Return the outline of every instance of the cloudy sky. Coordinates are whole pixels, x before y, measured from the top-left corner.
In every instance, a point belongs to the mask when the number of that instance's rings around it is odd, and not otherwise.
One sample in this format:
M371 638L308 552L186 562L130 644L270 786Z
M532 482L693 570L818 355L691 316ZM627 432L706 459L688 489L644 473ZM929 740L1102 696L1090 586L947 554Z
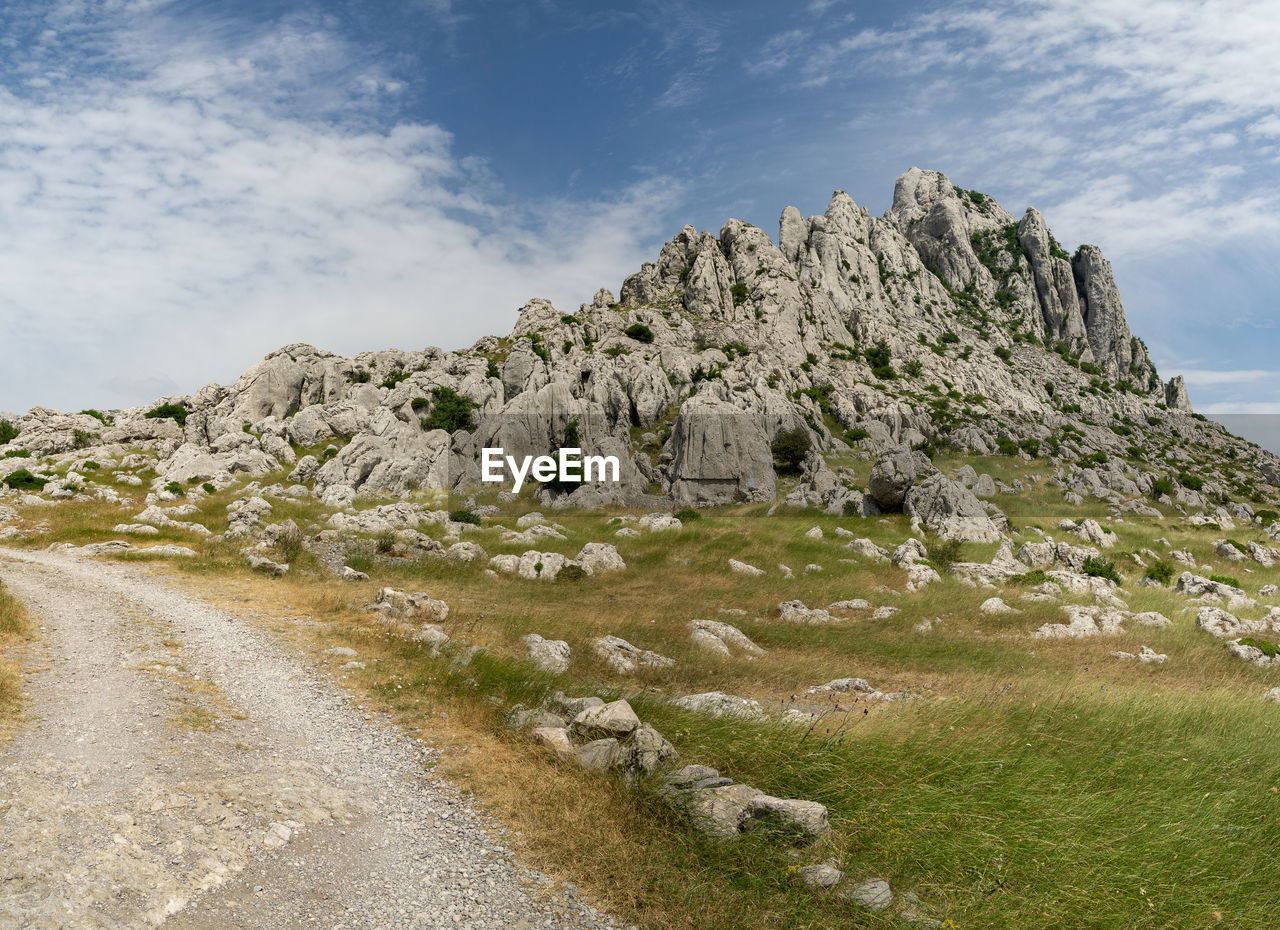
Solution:
M1280 260L1280 9L1272 2L1081 0L925 3L644 1L361 0L302 2L219 0L9 0L0 18L0 409L116 407L233 379L260 356L287 342L309 342L343 353L381 347L466 346L485 333L506 331L526 298L543 295L569 311L603 285L613 288L685 223L715 230L732 215L774 231L783 205L817 214L837 187L878 213L889 207L895 176L913 165L944 170L958 185L991 193L1016 215L1035 204L1063 244L1099 243L1112 261L1133 327L1149 344L1164 376L1182 371L1202 412L1280 413Z

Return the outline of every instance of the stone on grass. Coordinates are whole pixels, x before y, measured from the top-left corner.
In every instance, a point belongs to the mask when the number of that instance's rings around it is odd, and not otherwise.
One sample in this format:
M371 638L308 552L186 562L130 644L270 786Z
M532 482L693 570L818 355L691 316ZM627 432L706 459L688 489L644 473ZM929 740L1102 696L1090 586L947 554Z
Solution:
M826 807L819 803L805 800L781 799L766 795L759 795L748 800L743 812L740 830L747 833L756 830L778 831L805 840L813 840L829 832Z
M569 645L564 641L543 639L540 635L531 633L522 637L521 641L526 649L528 658L538 669L551 674L561 674L568 670L570 664L571 652Z
M626 700L618 700L607 704L586 708L576 715L569 727L570 734L574 739L597 740L608 738L620 739L628 736L640 726L640 720Z
M675 666L675 660L647 650L643 650L616 636L608 635L594 638L590 642L593 650L607 662L611 669L620 674L629 674L635 671L638 666L657 668L666 668Z
M799 867L794 873L798 881L807 887L814 888L826 888L833 887L839 883L845 874L830 864L823 863Z
M783 622L809 625L830 623L835 620L827 610L820 608L809 608L798 600L780 602L778 606L779 618Z
M765 651L734 626L718 621L696 619L689 622L690 637L695 646L704 651L730 658L736 651L752 657L764 656Z
M545 747L563 761L568 761L574 758L576 754L569 737L567 728L561 727L535 727L529 735L535 744Z
M735 717L751 719L760 718L763 714L760 703L754 700L731 695L718 691L690 695L674 700L673 704L684 709L717 717Z
M871 879L854 886L848 887L838 892L839 896L851 902L868 911L877 912L883 911L890 907L893 901L893 894L888 883L880 879Z

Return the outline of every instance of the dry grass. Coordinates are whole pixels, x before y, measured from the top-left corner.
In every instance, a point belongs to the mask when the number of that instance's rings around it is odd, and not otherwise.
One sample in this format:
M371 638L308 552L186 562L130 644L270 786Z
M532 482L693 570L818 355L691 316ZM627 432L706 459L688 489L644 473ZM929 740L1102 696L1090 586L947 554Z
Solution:
M20 685L21 668L15 663L6 658L6 651L29 638L30 628L24 607L0 582L0 741L6 739L11 733L16 723L22 704Z

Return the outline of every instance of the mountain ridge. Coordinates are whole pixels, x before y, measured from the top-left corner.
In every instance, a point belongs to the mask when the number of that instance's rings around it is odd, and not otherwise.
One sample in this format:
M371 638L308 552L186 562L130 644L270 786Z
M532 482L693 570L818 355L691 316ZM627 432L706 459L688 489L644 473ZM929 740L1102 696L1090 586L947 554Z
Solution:
M803 432L810 450L797 502L838 509L874 506L821 462L823 455L873 456L897 447L1049 456L1068 484L1076 471L1102 472L1101 485L1128 491L1209 457L1209 492L1220 500L1261 499L1278 460L1193 414L1183 379L1161 380L1142 341L1130 329L1109 262L1094 245L1066 254L1034 207L1017 219L987 195L959 188L940 172L912 168L897 179L892 206L879 218L837 190L823 214L804 218L794 206L782 210L777 243L752 224L730 218L716 236L685 226L613 294L605 288L571 314L538 297L527 302L508 336L485 336L467 349L363 352L347 359L302 343L276 349L228 387L217 385L112 414L110 422L35 408L19 419L13 447L55 457L99 445L149 444L158 451L156 486L202 477L221 487L233 475L296 463L299 451L332 442L337 448L309 474L315 495L338 507L360 496L404 496L420 490L472 491L480 488L479 449L498 445L515 455L542 455L572 440L593 453L617 455L624 471L619 484L543 488L548 504L600 506L662 496L679 505L774 499L779 475L771 447L782 433ZM473 408L452 423L432 416L433 408L452 395ZM183 408L181 422L154 414L167 403Z

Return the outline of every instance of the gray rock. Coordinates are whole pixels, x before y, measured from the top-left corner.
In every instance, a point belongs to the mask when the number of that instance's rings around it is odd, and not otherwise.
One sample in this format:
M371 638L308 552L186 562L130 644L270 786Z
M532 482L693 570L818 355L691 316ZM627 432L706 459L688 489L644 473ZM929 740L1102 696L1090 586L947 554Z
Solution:
M607 635L594 638L589 642L593 650L607 662L611 669L620 674L630 674L640 666L656 668L666 668L675 666L674 660L651 651L643 650L616 636Z
M838 893L841 897L869 911L880 912L889 908L892 904L894 896L888 883L880 879L870 879L857 885L841 889Z
M922 453L913 451L909 448L898 448L881 454L873 464L869 481L869 492L881 509L886 512L894 512L902 509L908 492L917 478L936 474L936 470L929 459Z
M620 700L599 706L585 708L575 717L569 726L570 735L576 740L598 740L606 738L624 739L640 726L640 721L627 701Z
M570 664L571 652L568 642L557 640L547 640L537 634L527 634L520 639L526 649L529 660L542 671L552 674L561 674L568 670Z
M815 888L825 888L834 887L842 880L844 873L831 865L823 863L805 866L798 868L795 873L797 880L806 887Z
M1002 537L1001 532L977 498L961 484L935 473L907 492L904 507L905 512L942 538L978 542L998 542Z
M746 832L757 830L775 830L811 841L829 832L826 807L816 802L777 798L766 795L757 795L747 801L743 811L740 830Z
M685 696L673 701L673 705L692 711L718 717L736 717L755 719L764 715L760 703L757 701L726 694L718 690L704 693Z
M672 436L674 457L671 467L671 497L679 503L692 505L721 504L742 501L767 501L773 499L776 481L769 441L759 420L731 404L700 395L685 400L681 407Z

